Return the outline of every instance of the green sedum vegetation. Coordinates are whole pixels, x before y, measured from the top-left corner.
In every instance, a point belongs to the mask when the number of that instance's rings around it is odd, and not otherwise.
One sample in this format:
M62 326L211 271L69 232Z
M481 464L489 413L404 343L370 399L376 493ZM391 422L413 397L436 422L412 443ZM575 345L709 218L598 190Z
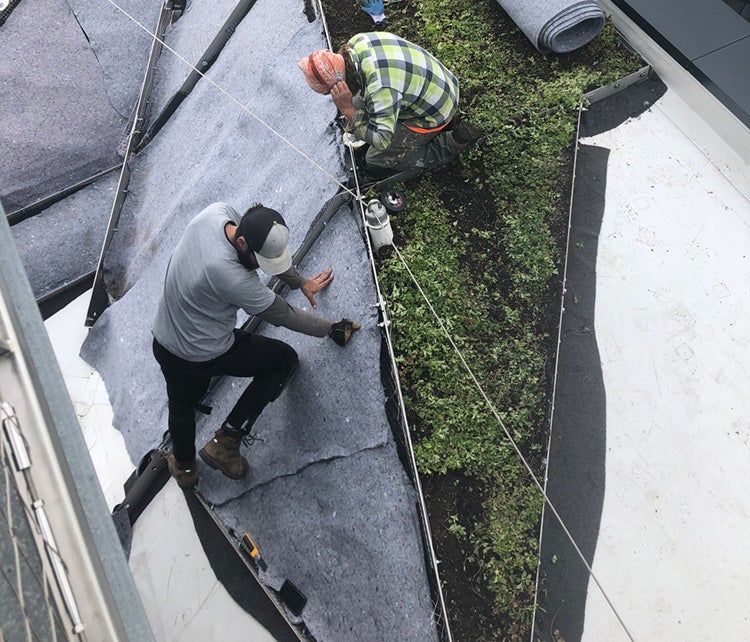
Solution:
M544 477L543 457L546 452L552 375L561 297L560 267L566 239L577 109L585 92L606 85L640 69L643 62L624 47L610 23L591 44L565 56L539 54L494 0L403 0L386 4L387 29L415 42L437 55L460 79L462 114L489 135L448 168L426 175L404 187L408 206L393 219L398 249L489 398L498 418L480 393L396 253L379 261L380 282L389 305L398 364L420 473L425 484L432 529L438 548L454 634L461 640L527 640L534 603L542 497L508 438L508 433L540 479ZM373 25L355 1L323 0L335 46Z
M490 135L449 170L434 173L407 187L408 206L393 219L399 250L476 375L513 439L543 479L542 458L546 450L552 352L560 306L560 265L567 220L577 108L585 92L610 83L641 68L642 61L623 47L610 23L591 44L567 56L544 56L538 53L494 2L467 0L424 0L388 5L389 29L425 46L455 72L461 83L463 113ZM422 475L439 476L457 473L482 487L483 508L469 524L452 515L444 526L469 552L469 561L481 570L473 590L491 593L496 613L509 624L490 639L511 639L511 632L527 632L533 605L542 499L505 434L459 360L396 254L382 261L380 277L393 321L394 341L407 407L413 422L417 460Z

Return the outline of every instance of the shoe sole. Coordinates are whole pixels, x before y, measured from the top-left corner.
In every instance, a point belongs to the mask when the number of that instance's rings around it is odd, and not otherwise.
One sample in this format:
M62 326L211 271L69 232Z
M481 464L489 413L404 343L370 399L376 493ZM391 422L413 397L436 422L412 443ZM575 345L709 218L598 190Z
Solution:
M194 489L199 481L199 476L196 472L195 480L187 483L181 483L178 477L173 470L168 459L167 466L171 476L175 479L175 481L181 489Z
M244 479L247 475L248 469L248 465L246 464L242 473L238 476L231 475L225 470L214 460L210 456L204 449L201 449L198 454L205 463L211 468L215 470L218 470L227 477L234 480L239 480Z
M178 486L182 489L190 490L194 489L197 485L199 480L197 479L193 482L185 484L180 482L177 478L174 478Z

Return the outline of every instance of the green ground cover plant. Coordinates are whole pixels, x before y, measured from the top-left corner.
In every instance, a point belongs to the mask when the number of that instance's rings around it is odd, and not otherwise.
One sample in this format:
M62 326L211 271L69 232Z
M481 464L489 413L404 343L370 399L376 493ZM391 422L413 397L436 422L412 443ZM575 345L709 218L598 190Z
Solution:
M535 593L539 530L543 499L506 435L504 426L540 480L544 477L553 368L561 300L561 268L565 250L578 107L585 92L606 85L640 69L644 63L624 46L610 23L591 44L565 56L539 54L495 1L467 0L407 0L386 5L388 29L429 49L458 76L461 84L461 111L488 136L456 163L403 186L408 206L392 218L398 249L498 413L499 421L473 382L396 253L380 260L379 275L393 323L394 346L424 489L454 637L462 641L528 640ZM323 2L335 46L373 25L355 2L330 0Z

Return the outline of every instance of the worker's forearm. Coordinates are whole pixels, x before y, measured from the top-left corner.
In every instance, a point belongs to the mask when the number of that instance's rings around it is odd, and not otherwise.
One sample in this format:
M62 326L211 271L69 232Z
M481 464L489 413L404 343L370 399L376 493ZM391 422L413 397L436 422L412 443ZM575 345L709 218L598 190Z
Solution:
M341 113L345 116L350 124L353 124L355 120L357 111L353 105L350 107L346 108L340 108Z
M292 266L284 272L277 275L277 277L291 289L300 289L304 284L307 279Z
M263 320L276 326L282 326L294 331L311 336L322 337L326 336L331 328L332 322L324 318L312 314L288 304L283 298L276 296L273 304L257 316Z

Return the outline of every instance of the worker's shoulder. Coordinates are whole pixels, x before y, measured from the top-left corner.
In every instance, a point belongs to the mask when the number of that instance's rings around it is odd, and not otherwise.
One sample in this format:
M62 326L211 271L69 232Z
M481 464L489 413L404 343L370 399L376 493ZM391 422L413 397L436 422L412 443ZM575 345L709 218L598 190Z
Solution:
M402 46L410 44L408 41L390 32L379 31L377 32L364 32L356 34L349 39L348 44L350 48L367 48L378 49L383 47L396 46Z
M239 220L239 215L235 209L225 202L218 201L213 203L212 203L203 209L195 218L200 218L223 217L236 222Z

